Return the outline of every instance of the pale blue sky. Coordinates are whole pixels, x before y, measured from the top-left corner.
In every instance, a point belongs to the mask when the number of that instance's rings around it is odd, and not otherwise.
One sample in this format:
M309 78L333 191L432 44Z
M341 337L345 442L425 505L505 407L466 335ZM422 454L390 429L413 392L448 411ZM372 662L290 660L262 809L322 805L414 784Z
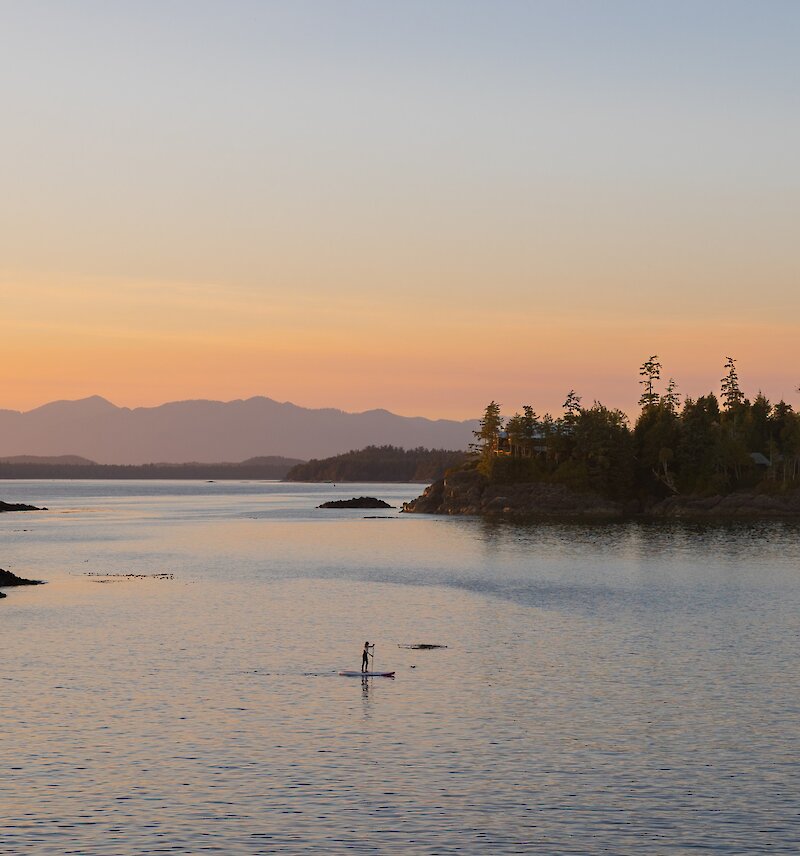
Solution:
M259 380L243 371L244 358L230 356L228 380L218 377L208 395L266 392L307 403L469 415L487 398L528 399L522 384L570 388L569 372L581 372L610 404L630 405L615 383L638 357L661 351L704 392L730 349L757 366L767 390L788 386L800 353L790 348L791 367L776 365L774 342L792 342L799 303L800 2L297 2L0 2L0 102L3 111L0 270L2 288L61 288L66 295L93 296L83 315L85 341L122 326L118 305L103 290L136 293L162 325L174 319L173 337L206 335L218 316L210 313L189 332L174 294L219 292L231 304L230 337L249 328L254 305L278 307L264 322L264 336L276 341L292 330L309 350L347 306L334 348L350 341L362 359L374 337L395 354L425 348L428 365L480 333L489 337L485 353L508 348L508 330L531 330L529 341L512 345L517 375L501 369L445 400L457 383L410 366L411 376L354 384L355 362L320 389L272 355L252 351ZM95 390L126 404L145 403L146 377L118 385L98 373ZM37 331L37 312L5 320L35 338L52 336L63 309ZM150 399L198 394L200 384L176 379L153 388ZM701 321L710 326L707 352L679 345L681 335ZM24 400L22 386L0 405ZM43 375L35 385L34 399L48 386ZM555 344L572 341L569 355Z

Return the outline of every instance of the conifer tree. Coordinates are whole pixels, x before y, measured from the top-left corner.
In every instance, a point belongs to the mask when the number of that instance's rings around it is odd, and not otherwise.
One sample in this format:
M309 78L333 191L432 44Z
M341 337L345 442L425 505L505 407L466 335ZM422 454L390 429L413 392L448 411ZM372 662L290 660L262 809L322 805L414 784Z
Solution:
M485 410L484 415L479 424L479 430L473 433L478 442L471 445L472 449L480 454L483 463L489 463L496 446L499 433L503 427L503 421L500 414L500 405L492 400Z
M527 456L533 455L533 448L535 444L538 426L538 417L530 405L523 405L523 415L521 419L521 423L523 442L523 447Z
M721 396L723 400L725 409L729 411L733 409L744 402L744 395L739 386L739 381L735 366L736 360L728 355L725 365L727 373L721 380Z
M564 411L563 423L567 426L573 427L577 421L581 411L581 397L577 394L573 388L568 393L565 401L563 405Z
M665 394L661 398L661 403L665 410L671 413L677 413L680 403L680 395L677 391L677 385L674 378L670 378L667 387Z
M644 386L644 391L638 403L642 407L647 408L658 404L659 400L659 395L654 391L655 381L660 380L660 373L662 366L658 359L658 355L651 355L640 368L639 373L643 380L639 381L640 385Z
M509 451L513 457L521 456L524 445L524 439L523 416L517 412L513 417L509 418L506 424L506 430L508 435L509 447Z

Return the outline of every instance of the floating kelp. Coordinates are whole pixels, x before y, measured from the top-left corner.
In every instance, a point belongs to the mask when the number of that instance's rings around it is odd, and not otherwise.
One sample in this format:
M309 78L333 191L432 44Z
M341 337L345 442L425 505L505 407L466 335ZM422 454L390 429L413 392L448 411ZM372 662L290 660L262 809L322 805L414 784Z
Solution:
M398 644L399 649L400 648L418 650L423 650L444 649L448 647L448 645L428 643L411 643L409 644Z
M135 573L113 573L91 572L84 572L84 576L96 578L104 578L96 580L101 582L112 578L121 580L128 579L145 579L174 580L174 574L170 573L155 573L151 574Z

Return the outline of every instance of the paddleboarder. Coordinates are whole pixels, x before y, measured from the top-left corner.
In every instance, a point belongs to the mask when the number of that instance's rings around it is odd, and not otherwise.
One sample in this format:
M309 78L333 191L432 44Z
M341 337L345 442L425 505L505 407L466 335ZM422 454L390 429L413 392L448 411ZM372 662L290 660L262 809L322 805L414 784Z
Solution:
M370 648L373 652L375 647L374 642L372 645L366 640L362 654L362 661L361 672L367 672L369 668L369 657L375 655L372 654Z

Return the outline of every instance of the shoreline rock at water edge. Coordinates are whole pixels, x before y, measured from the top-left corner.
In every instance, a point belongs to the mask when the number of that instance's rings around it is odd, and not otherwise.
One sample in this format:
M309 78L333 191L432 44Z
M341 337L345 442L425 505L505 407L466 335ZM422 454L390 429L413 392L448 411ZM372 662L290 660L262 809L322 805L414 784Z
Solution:
M21 511L48 511L46 507L40 507L19 503L7 503L3 501L0 501L0 513L4 512Z
M578 493L571 491L564 485L544 482L508 484L491 483L474 469L454 472L429 486L421 496L403 506L403 512L448 515L517 517L588 518L622 518L628 511L625 504L607 499L595 493Z
M549 482L515 483L508 484L491 482L475 469L455 471L429 486L421 496L403 505L402 512L409 513L495 517L503 519L563 519L616 520L633 517L648 519L707 519L800 518L800 490L772 493L739 492L708 497L690 496L673 496L643 503L638 500L622 501L612 500L593 492L576 492L562 484Z
M40 585L45 582L41 580L32 580L21 578L10 572L0 568L0 588L5 587L35 585ZM0 590L0 599L7 596Z

